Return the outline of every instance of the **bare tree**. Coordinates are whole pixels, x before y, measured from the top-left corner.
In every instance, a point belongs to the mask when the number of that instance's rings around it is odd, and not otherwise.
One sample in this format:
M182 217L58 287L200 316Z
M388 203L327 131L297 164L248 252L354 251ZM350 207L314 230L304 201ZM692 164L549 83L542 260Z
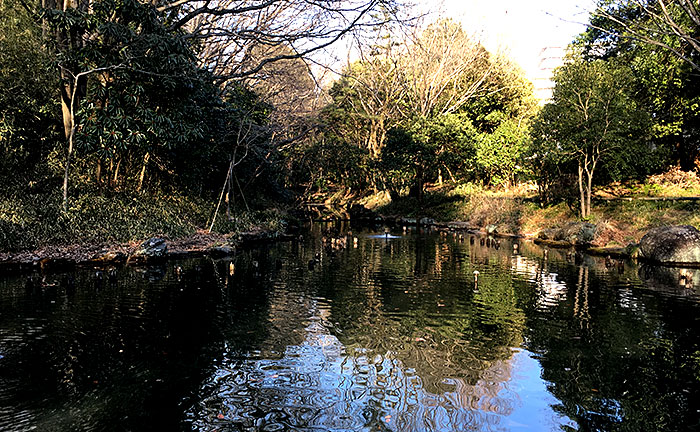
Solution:
M344 79L348 80L349 90L339 102L351 113L350 123L342 133L355 137L354 141L366 148L372 158L379 159L387 132L407 116L402 103L405 99L404 74L399 65L398 54L394 53L392 44L388 43L385 47L374 47L369 54L363 53L362 60L350 66Z
M385 22L393 20L401 6L398 0L263 0L254 2L249 0L175 0L157 2L155 7L169 18L171 28L187 30L191 38L198 40L201 48L199 54L203 66L212 71L222 83L260 73L268 63L305 57L329 47L343 38L375 27ZM259 56L261 46L267 47L269 56Z
M592 15L604 18L614 24L613 28L593 23L592 27L603 32L623 38L628 38L663 48L671 52L691 66L695 71L700 71L700 64L696 58L700 53L700 41L698 37L700 28L700 5L697 0L625 0L610 4L609 2L599 4Z
M407 46L400 66L406 71L406 82L409 105L415 113L425 118L447 114L456 112L471 99L482 94L489 76L493 73L495 63L491 60L491 56L477 40L466 33L459 24L449 19L443 19L430 25L423 31L409 36L406 40Z

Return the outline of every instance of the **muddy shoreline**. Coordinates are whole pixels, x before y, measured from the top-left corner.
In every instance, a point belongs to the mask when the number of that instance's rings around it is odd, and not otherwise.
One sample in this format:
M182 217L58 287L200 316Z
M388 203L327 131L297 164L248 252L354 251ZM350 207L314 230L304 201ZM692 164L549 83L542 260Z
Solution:
M120 265L138 265L151 264L168 260L205 256L220 257L233 256L240 250L271 242L290 241L298 237L298 233L283 233L275 231L256 230L248 232L229 234L209 233L205 231L199 231L190 236L171 240L164 238L167 249L161 257L136 256L142 242L47 246L34 250L0 253L0 272L25 272L38 270L45 274L69 270L76 267L91 268L102 268ZM641 259L635 251L621 247L600 247L590 243L571 243L566 241L543 239L531 234L518 234L498 232L494 226L478 227L463 221L439 222L426 218L419 219L396 216L378 216L351 221L366 225L390 225L396 230L413 226L431 228L439 231L497 238L522 239L548 248L569 249L573 248L589 255L620 259ZM313 221L320 223L347 221L335 218L331 220L325 219ZM675 264L649 262L655 265L666 266ZM686 263L679 263L684 267L697 267Z
M145 265L175 259L205 256L221 257L234 255L240 250L267 243L292 240L297 237L292 234L259 230L226 235L201 231L187 237L171 240L164 238L167 248L163 255L155 257L138 256L137 252L144 242L47 246L34 250L0 253L0 272L27 272L38 270L45 274L69 270L76 267L91 268L102 268L120 265Z

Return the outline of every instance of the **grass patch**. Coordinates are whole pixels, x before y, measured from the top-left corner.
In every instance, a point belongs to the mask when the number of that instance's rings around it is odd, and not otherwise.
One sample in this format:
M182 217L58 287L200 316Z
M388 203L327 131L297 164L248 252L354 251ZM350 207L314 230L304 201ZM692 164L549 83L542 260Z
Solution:
M379 213L389 215L400 215L410 217L428 217L443 222L459 220L469 222L476 226L497 225L501 231L518 233L522 231L523 224L536 210L536 205L530 201L529 197L516 194L510 191L489 190L478 185L468 184L462 184L455 187L444 187L432 189L426 193L422 202L410 197L403 197L376 208Z
M430 217L438 221L465 221L475 226L482 227L492 224L497 226L500 232L528 235L534 235L544 228L559 227L570 222L580 221L578 215L564 203L543 207L534 202L527 188L519 188L514 191L495 191L486 189L476 185L460 185L455 187L446 187L430 190L425 196L423 201L419 202L414 198L402 198L375 208L379 213L387 215L400 215L410 217ZM692 225L700 229L700 203L693 201L612 201L594 202L590 221L598 226L595 244L601 246L624 246L631 242L637 242L651 228L664 225Z
M160 195L116 193L99 195L87 193L72 197L67 212L61 211L61 197L59 193L0 197L0 251L11 251L32 249L47 245L126 242L141 240L155 235L173 239L180 238L193 234L199 229L207 229L215 206L210 202L177 194ZM229 221L220 209L213 231L224 233L249 230L255 227L267 229L281 229L282 215L275 210L243 212L237 212L234 219Z

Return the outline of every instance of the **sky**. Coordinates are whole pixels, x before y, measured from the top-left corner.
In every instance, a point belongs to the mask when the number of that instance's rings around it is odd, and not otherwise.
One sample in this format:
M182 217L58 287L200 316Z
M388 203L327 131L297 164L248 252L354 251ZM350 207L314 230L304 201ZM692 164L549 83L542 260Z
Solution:
M593 0L444 0L440 2L433 0L417 0L419 8L432 14L450 17L461 22L465 30L478 36L485 47L491 51L504 50L524 69L527 76L534 82L547 78L548 73L540 68L542 50L549 47L563 48L585 29L585 24L588 20L588 12L593 9ZM542 66L546 68L554 66L551 60Z
M595 0L412 0L416 7L415 12L428 14L423 24L435 21L441 17L449 17L462 23L464 30L478 38L490 52L503 51L522 67L526 75L535 85L536 93L542 102L546 101L551 94L551 73L553 68L559 65L564 48L580 33L584 30ZM322 64L331 65L330 70L320 66L312 68L319 81L325 83L337 78L338 72L347 62L355 59L358 54L348 41L335 46L320 60ZM554 58L542 61L542 53L544 48L554 48L547 51L554 54Z

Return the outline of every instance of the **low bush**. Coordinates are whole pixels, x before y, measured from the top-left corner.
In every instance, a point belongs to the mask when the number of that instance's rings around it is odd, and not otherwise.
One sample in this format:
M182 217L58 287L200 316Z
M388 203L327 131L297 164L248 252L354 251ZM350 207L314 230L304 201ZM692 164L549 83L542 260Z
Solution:
M137 241L155 235L173 239L193 234L196 229L208 229L215 206L210 202L177 194L160 195L117 193L106 195L85 194L74 196L70 201L68 211L62 212L60 193L17 196L0 197L0 251L12 251L30 249L53 244L104 243ZM280 229L282 216L278 211L236 211L231 221L220 211L213 230L222 233L249 230L257 226L266 229Z

